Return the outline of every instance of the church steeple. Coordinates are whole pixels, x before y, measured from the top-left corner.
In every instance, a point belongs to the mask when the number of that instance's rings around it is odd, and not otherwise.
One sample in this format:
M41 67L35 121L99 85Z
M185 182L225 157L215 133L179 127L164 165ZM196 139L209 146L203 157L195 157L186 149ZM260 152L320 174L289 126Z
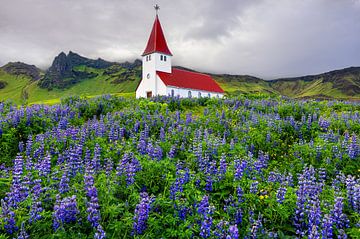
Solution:
M172 56L172 54L169 49L161 26L157 12L159 9L158 5L155 6L156 11L156 15L152 30L146 47L144 52L143 52L142 56L150 54L155 52L164 54Z

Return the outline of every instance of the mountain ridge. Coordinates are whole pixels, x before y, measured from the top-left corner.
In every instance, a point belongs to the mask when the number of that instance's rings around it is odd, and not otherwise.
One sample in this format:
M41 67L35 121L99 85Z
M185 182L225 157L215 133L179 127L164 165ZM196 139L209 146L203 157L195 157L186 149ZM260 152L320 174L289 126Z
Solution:
M0 100L2 100L1 94L12 85L14 89L21 88L16 86L16 82L17 77L21 76L22 88L21 99L29 100L38 99L31 94L38 94L45 97L59 97L68 95L71 91L76 94L90 94L99 93L134 92L141 77L141 60L137 59L133 62L126 62L120 63L107 61L100 58L96 59L91 59L70 51L66 54L62 52L54 58L53 63L47 70L43 71L33 65L29 65L21 62L9 63L0 68ZM250 75L218 74L214 74L203 72L212 76L220 85L228 95L235 96L240 94L259 93L282 95L295 98L327 98L350 99L360 99L360 67L349 67L319 74L266 80ZM197 72L198 71L180 66L176 66L179 68ZM13 94L19 94L17 91Z

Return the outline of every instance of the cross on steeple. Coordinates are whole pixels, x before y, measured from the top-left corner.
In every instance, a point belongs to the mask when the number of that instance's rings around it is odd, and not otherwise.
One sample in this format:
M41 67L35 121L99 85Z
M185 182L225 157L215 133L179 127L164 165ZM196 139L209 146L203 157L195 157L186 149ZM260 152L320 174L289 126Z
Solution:
M156 15L158 15L158 11L160 10L160 7L157 3L154 7L155 11L156 11Z

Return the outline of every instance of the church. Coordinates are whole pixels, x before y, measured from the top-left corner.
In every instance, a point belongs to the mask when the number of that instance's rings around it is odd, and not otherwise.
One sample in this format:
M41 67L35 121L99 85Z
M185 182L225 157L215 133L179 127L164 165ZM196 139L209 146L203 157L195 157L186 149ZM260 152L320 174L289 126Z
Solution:
M224 92L220 86L208 75L194 72L172 67L172 54L168 47L158 16L158 11L159 7L155 5L156 15L152 30L146 47L142 55L142 79L136 90L136 98L150 98L154 96L161 95L184 98L185 97L193 98L204 97L216 97L220 98L224 96Z

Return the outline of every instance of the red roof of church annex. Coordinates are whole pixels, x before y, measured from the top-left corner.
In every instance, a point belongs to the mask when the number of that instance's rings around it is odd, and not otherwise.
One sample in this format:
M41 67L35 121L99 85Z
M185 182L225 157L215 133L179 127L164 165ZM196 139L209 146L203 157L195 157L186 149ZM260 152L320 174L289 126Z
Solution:
M188 71L175 68L172 68L172 73L169 73L157 71L157 74L166 86L171 86L190 89L201 90L211 92L224 93L221 87L213 80L211 76L205 74L193 72Z
M167 45L165 37L157 14L156 16L150 36L145 50L143 54L142 53L143 56L149 54L156 52L163 53L163 54L172 55Z

